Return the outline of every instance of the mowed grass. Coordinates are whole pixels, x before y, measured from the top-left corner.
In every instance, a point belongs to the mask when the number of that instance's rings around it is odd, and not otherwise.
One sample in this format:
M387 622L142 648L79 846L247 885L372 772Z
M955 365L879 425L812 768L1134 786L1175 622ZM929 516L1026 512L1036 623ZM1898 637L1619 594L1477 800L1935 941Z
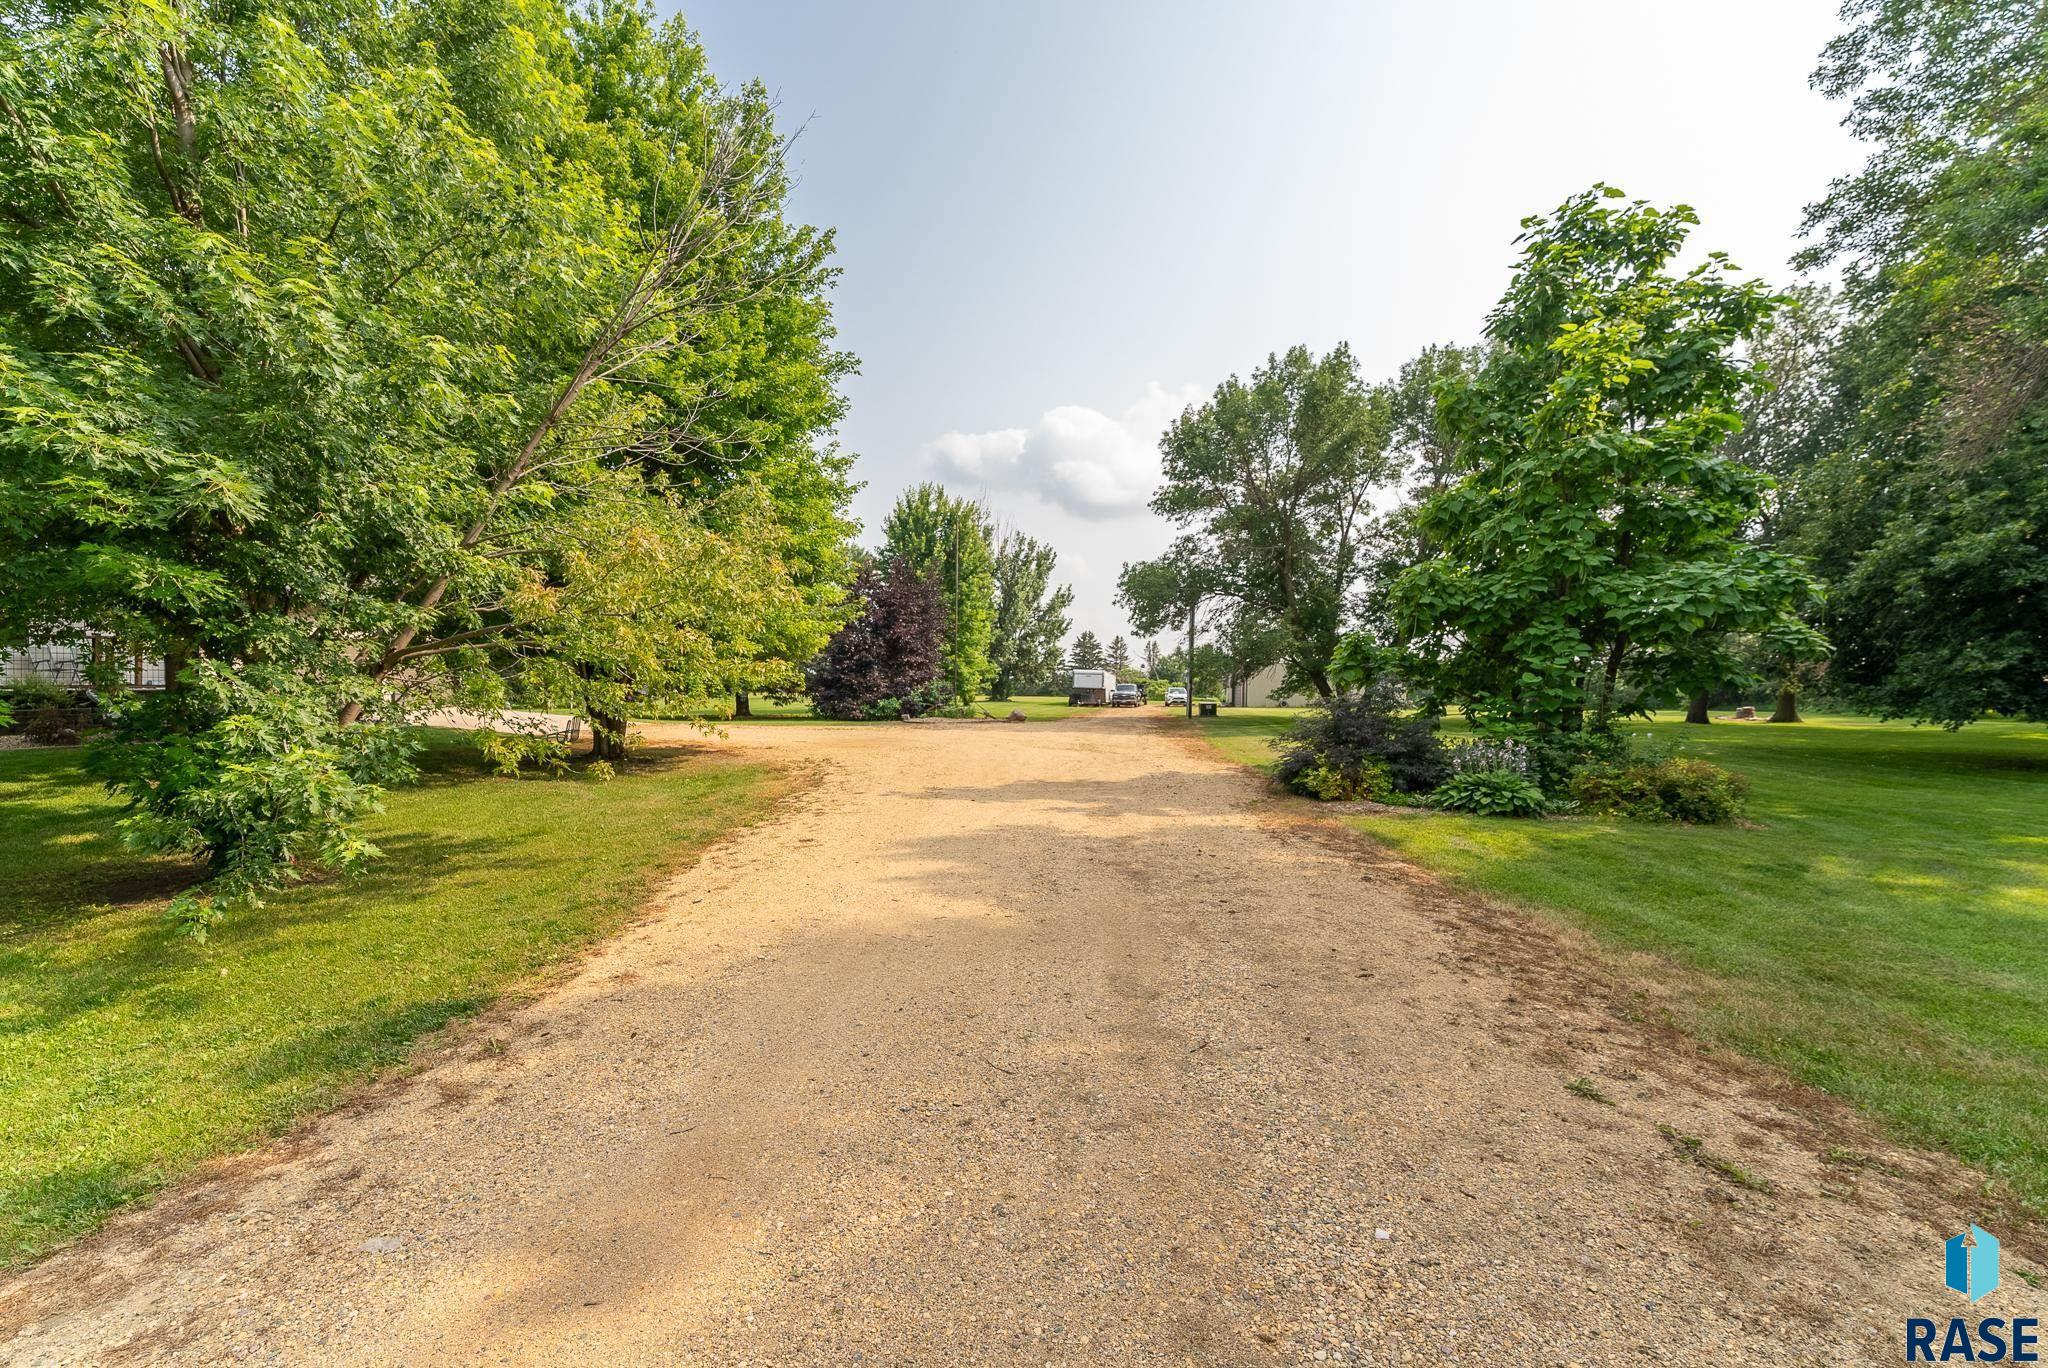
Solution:
M1252 767L1270 769L1276 759L1270 743L1285 732L1304 709L1267 707L1261 708L1221 708L1215 718L1195 719L1207 740L1230 759Z
M78 751L0 751L0 1076L0 1267L30 1258L214 1155L269 1137L406 1053L419 1036L468 1013L621 924L659 874L765 810L782 786L774 771L680 751L647 751L609 784L579 776L514 780L483 777L469 748L444 735L431 741L422 784L392 792L371 833L387 855L360 878L300 886L222 924L205 947L171 936L159 917L167 896L191 876L184 866L123 851L112 830L118 807L84 775Z
M1813 717L1799 726L1717 723L1704 728L1667 720L1639 726L1678 748L1746 774L1753 782L1749 827L1666 827L1590 818L1522 822L1436 814L1347 818L1376 840L1468 889L1561 918L1616 950L1647 952L1692 973L1670 976L1699 1030L1865 1108L1907 1143L1946 1149L1986 1169L2037 1216L2048 1216L2048 726L1983 721L1956 733L1848 717ZM1209 734L1226 753L1249 763L1271 763L1265 739L1285 728L1288 713L1243 711L1212 722Z

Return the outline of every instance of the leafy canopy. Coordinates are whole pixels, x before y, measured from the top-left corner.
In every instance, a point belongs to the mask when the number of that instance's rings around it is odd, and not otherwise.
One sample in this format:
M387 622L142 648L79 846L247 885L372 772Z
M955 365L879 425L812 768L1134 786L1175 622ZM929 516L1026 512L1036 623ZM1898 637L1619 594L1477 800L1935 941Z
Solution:
M132 839L201 856L249 895L303 862L349 863L368 852L350 833L377 785L404 776L388 745L343 732L348 724L391 724L444 701L491 707L569 667L616 692L696 693L792 671L831 631L844 576L846 463L821 441L841 412L836 380L851 363L831 346L829 236L785 219L782 147L762 92L721 90L687 29L629 3L570 10L559 0L403 0L387 5L28 6L0 30L0 619L0 642L65 634L85 622L127 649L166 656L176 688L128 710L108 773L135 805ZM259 834L240 807L249 745L264 755L275 797Z
M944 673L957 703L966 704L987 690L995 670L990 654L995 643L997 611L992 522L981 504L954 497L936 483L925 482L901 494L884 522L883 559L901 560L939 587L947 615L944 649Z
M1749 376L1737 348L1768 316L1776 300L1756 282L1735 282L1720 253L1678 276L1668 269L1696 219L1688 208L1661 210L1603 185L1524 225L1521 265L1486 327L1491 350L1477 372L1444 380L1441 419L1457 449L1457 478L1421 503L1415 529L1433 553L1403 573L1392 590L1393 605L1430 682L1490 728L1527 732L1571 731L1608 722L1619 672L1676 683L1729 670L1715 642L1731 630L1811 641L1795 612L1811 585L1793 559L1740 537L1760 506L1767 479L1721 453Z
M822 716L845 719L919 715L935 702L934 687L943 675L946 614L939 586L899 558L880 566L863 566L854 587L855 613L832 637L809 670L809 690L814 706Z
M1208 403L1188 409L1161 438L1163 484L1151 504L1155 512L1182 526L1195 528L1212 551L1217 590L1283 631L1291 684L1307 684L1326 697L1332 692L1326 669L1347 621L1348 603L1366 551L1372 492L1390 479L1396 469L1389 448L1391 413L1388 395L1363 383L1348 347L1341 345L1320 358L1301 346L1269 359L1246 379L1232 376L1218 387Z
M1989 713L2048 719L2048 239L2043 236L2040 186L2048 180L2048 12L2037 4L1933 4L1918 0L1853 0L1843 10L1852 27L1828 46L1814 84L1851 104L1848 125L1873 146L1867 164L1809 209L1807 265L1838 264L1846 319L1827 376L1838 413L1820 457L1798 474L1790 541L1807 554L1831 587L1823 620L1838 649L1826 682L1843 700L1881 713L1960 726Z
M989 697L1006 701L1022 690L1038 686L1058 676L1062 666L1061 645L1069 628L1073 591L1068 585L1050 586L1057 555L1052 547L1012 528L1000 532L993 550L994 617L989 655L993 676Z

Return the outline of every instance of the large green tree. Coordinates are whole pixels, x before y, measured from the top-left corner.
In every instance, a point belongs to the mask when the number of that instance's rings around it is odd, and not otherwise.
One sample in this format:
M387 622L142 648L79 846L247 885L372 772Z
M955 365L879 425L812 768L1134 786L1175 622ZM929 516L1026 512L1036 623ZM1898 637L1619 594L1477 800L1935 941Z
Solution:
M1433 343L1402 365L1395 379L1386 386L1390 428L1388 446L1395 474L1411 487L1428 494L1448 484L1456 473L1458 447L1442 418L1439 394L1443 386L1470 375L1485 361L1485 348Z
M1477 372L1445 381L1441 418L1456 448L1456 479L1423 502L1415 525L1434 553L1401 575L1393 603L1428 681L1491 728L1537 734L1607 724L1624 670L1638 683L1690 686L1734 670L1724 640L1733 631L1811 642L1796 612L1810 586L1796 562L1741 535L1760 507L1768 479L1721 452L1750 376L1738 347L1767 318L1775 300L1759 283L1736 281L1718 253L1680 274L1669 269L1697 218L1684 206L1666 211L1600 186L1523 225L1521 261L1506 294L1488 319L1489 354Z
M1809 210L1810 264L1838 266L1847 318L1832 385L1846 415L1838 441L1797 482L1797 542L1830 586L1824 620L1837 649L1828 674L1830 690L1879 712L1960 726L1988 712L2048 719L2048 237L2044 237L2041 186L2048 181L2048 13L2038 4L1854 0L1843 8L1850 27L1827 48L1814 82L1828 95L1850 101L1849 126L1873 146L1868 162Z
M1756 379L1740 406L1742 425L1722 446L1726 455L1769 476L1772 481L1746 534L1760 544L1798 553L1808 542L1806 531L1829 510L1805 506L1806 478L1840 446L1846 417L1836 381L1841 363L1841 318L1835 296L1825 287L1809 285L1792 290L1750 346L1750 356ZM1771 722L1799 722L1798 696L1824 672L1826 662L1798 654L1797 643L1742 637L1732 641L1733 655L1745 665L1744 685L1765 685L1777 694ZM1709 722L1708 698L1703 692L1688 699L1687 722ZM1801 610L1808 621L1819 621L1825 600L1813 599Z
M1062 666L1061 645L1070 626L1069 611L1074 597L1069 585L1052 586L1051 577L1057 561L1055 549L1011 528L997 536L992 560L995 606L989 655L993 674L989 697L1006 702L1018 691L1057 676Z
M988 689L995 671L990 652L995 641L997 612L993 522L979 502L957 498L936 483L923 482L901 494L884 521L883 560L901 560L937 585L948 614L944 648L944 675L958 704L970 702Z
M1213 552L1222 591L1285 632L1290 684L1306 685L1329 697L1328 663L1342 634L1367 547L1372 494L1395 474L1388 446L1391 416L1387 395L1362 383L1349 348L1340 346L1320 358L1301 346L1269 359L1246 379L1233 376L1220 385L1207 403L1187 410L1161 438L1163 481L1151 507L1180 526L1198 528Z
M1723 453L1771 477L1751 533L1766 544L1792 544L1800 524L1825 511L1801 505L1802 480L1815 466L1842 448L1849 419L1838 383L1841 369L1843 320L1838 299L1825 287L1809 285L1789 290L1782 305L1760 330L1749 349L1755 380L1740 404L1741 427L1724 443Z
M1198 660L1196 648L1202 607L1231 599L1224 576L1218 571L1216 550L1198 534L1186 534L1176 539L1163 554L1151 560L1126 564L1120 572L1116 600L1129 616L1134 629L1143 634L1165 631L1184 632L1183 647L1159 662L1173 679L1176 669L1191 688L1186 710L1192 716L1194 679L1186 673Z
M1406 494L1372 522L1361 585L1355 601L1358 632L1372 642L1390 641L1397 634L1388 593L1402 571L1434 554L1415 525L1421 505L1454 479L1457 449L1442 418L1439 394L1445 383L1470 374L1483 360L1483 348L1440 344L1428 346L1402 365L1396 378L1386 385L1390 424L1389 451L1393 477ZM1348 676L1341 668L1332 679Z
M1208 624L1216 647L1228 661L1227 674L1232 681L1247 681L1263 670L1282 661L1288 638L1283 630L1239 603L1226 602L1211 613ZM1264 706L1266 699L1252 699L1251 706Z
M253 894L307 862L347 863L366 854L352 822L403 769L401 748L376 730L443 701L494 706L535 662L570 663L609 687L714 692L762 661L805 655L835 621L844 521L845 465L817 442L840 412L828 309L829 237L785 219L782 149L761 90L722 91L688 31L627 3L570 11L558 0L404 0L377 6L278 3L29 7L0 29L0 584L0 642L58 634L81 622L168 660L174 688L127 713L108 771L132 798L131 838L206 859L218 892ZM714 606L726 598L765 606L778 624L757 632ZM687 549L695 600L659 594ZM618 552L657 541L664 553L631 560ZM784 577L765 593L763 558Z
M1090 630L1084 630L1077 636L1069 658L1072 669L1100 669L1106 666L1106 653L1098 637Z

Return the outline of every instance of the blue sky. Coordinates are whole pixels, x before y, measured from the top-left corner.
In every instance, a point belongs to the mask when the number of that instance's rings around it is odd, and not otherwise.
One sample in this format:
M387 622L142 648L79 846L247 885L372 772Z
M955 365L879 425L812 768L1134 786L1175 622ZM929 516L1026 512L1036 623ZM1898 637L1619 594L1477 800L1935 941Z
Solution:
M1780 283L1805 204L1860 160L1833 107L1806 85L1820 47L1839 27L1832 4L1790 0L1684 5L1635 0L1370 4L1124 0L1017 4L705 0L682 8L724 80L761 79L780 99L785 125L798 125L796 212L837 231L841 341L862 359L841 437L867 485L855 504L872 537L899 489L923 477L987 498L1000 517L1054 544L1077 595L1076 630L1125 631L1112 599L1118 566L1163 547L1172 532L1147 512L1158 430L1185 403L1286 345L1351 343L1369 377L1388 375L1425 343L1472 339L1507 278L1518 221L1601 179L1651 199L1692 203L1705 221L1693 239Z

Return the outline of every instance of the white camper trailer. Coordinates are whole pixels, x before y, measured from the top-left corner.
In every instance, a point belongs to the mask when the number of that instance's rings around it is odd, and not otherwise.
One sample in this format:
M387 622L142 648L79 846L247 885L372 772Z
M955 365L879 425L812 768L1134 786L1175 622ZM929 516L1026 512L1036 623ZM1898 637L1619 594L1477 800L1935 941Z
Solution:
M1118 681L1114 673L1108 670L1074 670L1068 701L1069 706L1102 706L1109 702L1117 687Z

